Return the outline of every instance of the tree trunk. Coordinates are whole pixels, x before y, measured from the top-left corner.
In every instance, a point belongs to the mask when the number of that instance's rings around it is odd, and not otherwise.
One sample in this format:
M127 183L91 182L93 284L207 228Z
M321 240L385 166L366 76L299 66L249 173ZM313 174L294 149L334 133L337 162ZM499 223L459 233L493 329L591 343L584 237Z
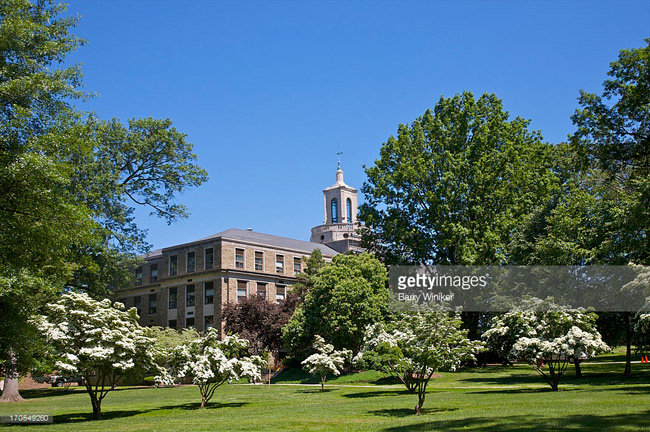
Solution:
M205 394L202 394L201 408L204 408L206 404L206 398Z
M631 376L631 331L630 314L626 312L625 317L625 323L626 345L626 359L624 371L624 376L628 377Z
M425 400L425 396L423 394L422 396L418 396L418 403L415 407L415 413L417 416L421 415L421 409L423 405Z
M18 386L19 382L19 375L17 369L17 359L13 349L9 348L8 355L8 360L5 364L5 376L3 392L0 398L0 403L7 402L20 402L26 400L20 395Z
M575 366L575 371L576 377L581 378L582 376L580 362L581 364L581 360L576 358L575 360L574 358Z
M95 393L91 392L90 394L93 411L93 419L96 420L101 420L101 402L102 401L97 398Z
M326 379L326 375L325 375L321 377L321 391L324 392L325 388L324 390L324 386Z

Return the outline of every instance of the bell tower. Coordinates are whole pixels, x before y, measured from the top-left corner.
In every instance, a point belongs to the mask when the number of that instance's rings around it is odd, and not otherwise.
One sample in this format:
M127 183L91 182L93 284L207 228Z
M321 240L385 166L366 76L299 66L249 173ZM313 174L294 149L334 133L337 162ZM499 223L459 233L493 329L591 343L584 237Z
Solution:
M361 252L360 237L357 231L359 224L357 219L358 215L357 190L344 182L344 176L339 161L336 173L336 180L335 184L323 190L324 206L324 217L323 224L312 228L310 241L324 244L341 253L349 251Z

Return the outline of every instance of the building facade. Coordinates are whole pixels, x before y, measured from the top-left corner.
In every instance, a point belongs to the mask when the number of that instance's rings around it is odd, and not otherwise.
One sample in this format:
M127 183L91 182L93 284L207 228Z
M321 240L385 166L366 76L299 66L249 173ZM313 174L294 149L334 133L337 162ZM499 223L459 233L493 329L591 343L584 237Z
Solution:
M298 240L234 228L194 241L153 251L143 256L144 263L135 270L133 285L127 289L115 293L115 297L128 308L136 307L141 325L180 328L193 327L200 332L212 327L219 329L223 338L224 332L222 312L224 304L237 302L247 296L256 295L274 302L283 302L289 288L296 282L296 276L304 270L304 258L308 258L314 249L319 249L327 262L338 253L358 250L358 236L352 228L356 225L357 205L356 190L343 182L343 174L339 165L336 184L324 190L325 210L325 223L312 229L312 242ZM338 203L344 203L341 209Z

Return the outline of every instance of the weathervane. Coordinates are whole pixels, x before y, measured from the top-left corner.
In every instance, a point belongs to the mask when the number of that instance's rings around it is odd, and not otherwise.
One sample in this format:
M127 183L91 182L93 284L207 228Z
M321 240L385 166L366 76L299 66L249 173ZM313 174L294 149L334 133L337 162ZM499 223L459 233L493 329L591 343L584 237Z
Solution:
M344 153L340 151L340 146L341 145L337 144L337 148L338 150L337 154L338 158L338 168L336 169L340 170L341 168L341 160L340 155L341 155Z

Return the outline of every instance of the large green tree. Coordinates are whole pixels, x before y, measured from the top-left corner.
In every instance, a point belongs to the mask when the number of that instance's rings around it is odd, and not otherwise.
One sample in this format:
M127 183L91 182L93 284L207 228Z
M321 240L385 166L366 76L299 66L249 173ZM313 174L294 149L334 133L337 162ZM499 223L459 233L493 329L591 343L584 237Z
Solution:
M511 119L500 100L493 94L484 94L477 99L468 91L450 98L441 97L433 110L428 110L409 125L399 124L397 136L391 136L381 147L380 156L371 167L366 168L367 180L362 189L367 201L361 206L360 219L366 224L362 239L365 246L374 251L388 264L480 265L513 263L513 237L519 226L525 223L533 212L543 209L559 184L552 146L543 142L539 132L529 130L529 121L516 117ZM463 314L470 331L470 338L477 338L481 315L475 311Z
M380 254L387 263L469 265L498 264L509 262L509 245L513 231L529 213L544 205L557 181L553 173L550 146L544 143L539 133L528 129L529 122L519 117L510 120L500 100L494 94L485 94L476 99L469 91L450 98L441 97L433 110L428 110L411 124L399 126L397 137L392 136L382 146L379 157L371 167L365 168L368 179L362 189L367 201L361 208L360 218L366 225L363 239L366 246Z
M127 127L116 121L103 121L76 111L72 102L87 96L81 89L81 70L78 65L65 66L66 54L77 49L83 42L69 32L78 20L73 17L60 17L66 7L47 1L8 0L0 3L0 221L0 315L0 360L7 378L1 401L21 400L17 390L18 373L28 367L38 346L28 342L35 331L27 319L39 311L49 298L67 286L97 293L105 291L125 280L126 264L134 259L135 253L146 249L143 232L138 229L133 216L134 206L145 205L170 222L185 215L185 209L172 199L187 187L196 186L206 179L206 173L196 165L192 147L168 120L143 119L130 121Z
M283 340L288 351L294 358L304 358L317 334L333 344L335 349L349 349L356 352L360 349L366 326L380 321L386 316L388 304L387 272L384 266L370 254L365 253L357 255L336 255L330 264L322 266L318 272L310 277L311 287L283 330Z

